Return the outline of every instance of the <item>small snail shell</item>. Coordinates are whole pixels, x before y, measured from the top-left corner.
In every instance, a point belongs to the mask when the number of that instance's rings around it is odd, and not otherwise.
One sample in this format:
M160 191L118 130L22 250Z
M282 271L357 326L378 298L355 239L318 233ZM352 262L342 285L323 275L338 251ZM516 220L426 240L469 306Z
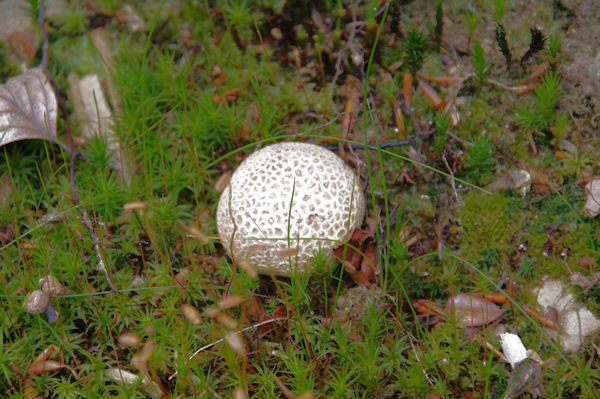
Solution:
M38 284L41 290L42 290L51 296L55 296L62 295L66 293L66 289L62 283L58 279L51 275L47 275L39 280Z
M49 304L49 295L45 291L39 290L35 290L29 294L24 304L25 307L30 314L37 314L45 312Z

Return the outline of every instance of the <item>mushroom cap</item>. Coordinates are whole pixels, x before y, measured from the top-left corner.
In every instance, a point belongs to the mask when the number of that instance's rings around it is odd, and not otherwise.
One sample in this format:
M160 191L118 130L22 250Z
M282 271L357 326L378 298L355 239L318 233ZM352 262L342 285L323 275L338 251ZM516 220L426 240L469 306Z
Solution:
M332 256L332 249L347 241L355 228L360 227L365 213L365 199L355 174L337 155L317 145L292 142L287 142L268 146L250 155L235 171L229 184L222 193L217 209L217 226L221 241L229 256L235 260L248 259L261 273L288 276L294 272L313 272L311 260L317 250L322 249L328 256Z

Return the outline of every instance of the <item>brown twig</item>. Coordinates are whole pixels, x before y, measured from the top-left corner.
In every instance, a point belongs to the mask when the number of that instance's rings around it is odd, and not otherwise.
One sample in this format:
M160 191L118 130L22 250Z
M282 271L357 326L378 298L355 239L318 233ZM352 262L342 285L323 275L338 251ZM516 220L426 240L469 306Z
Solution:
M87 229L92 240L98 261L97 269L103 272L112 291L117 291L106 267L103 256L100 249L100 241L92 226L86 210L81 201L74 179L74 170L75 158L78 154L75 149L75 146L71 131L70 119L67 111L59 95L59 90L57 84L48 71L48 50L49 46L48 37L44 22L44 16L45 6L42 1L40 8L38 19L38 24L42 34L42 68L46 77L53 87L58 105L65 121L65 128L70 150L70 161L69 174L71 189L73 200L79 207L81 211L81 222Z

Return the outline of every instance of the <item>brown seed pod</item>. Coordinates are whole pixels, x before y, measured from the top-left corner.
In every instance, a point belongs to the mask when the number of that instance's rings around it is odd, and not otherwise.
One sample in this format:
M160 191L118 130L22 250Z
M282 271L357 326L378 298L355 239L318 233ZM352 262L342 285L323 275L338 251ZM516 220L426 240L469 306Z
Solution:
M200 313L197 308L190 304L186 303L185 303L181 305L182 314L183 313L185 318L193 325L199 325L202 323L202 319L200 315Z
M118 337L118 342L123 346L138 346L141 344L141 340L137 335L130 332L125 332Z

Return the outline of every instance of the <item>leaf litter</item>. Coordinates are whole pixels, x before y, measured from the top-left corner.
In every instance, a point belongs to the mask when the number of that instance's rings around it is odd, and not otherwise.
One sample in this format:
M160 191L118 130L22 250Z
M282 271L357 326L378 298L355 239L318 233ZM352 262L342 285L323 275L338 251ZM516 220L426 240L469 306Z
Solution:
M60 144L57 134L57 101L52 86L44 74L41 67L31 69L20 75L9 79L6 83L0 86L0 146L16 141L32 139L39 139L48 140Z

